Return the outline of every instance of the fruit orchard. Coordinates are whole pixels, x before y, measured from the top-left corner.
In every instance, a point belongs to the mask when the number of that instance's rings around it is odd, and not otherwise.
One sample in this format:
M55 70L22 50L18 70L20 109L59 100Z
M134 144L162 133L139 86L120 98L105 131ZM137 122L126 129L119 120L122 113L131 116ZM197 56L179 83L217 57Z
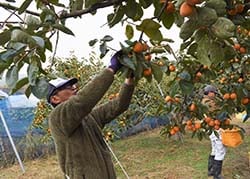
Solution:
M138 86L138 91L150 97L143 100L135 92L135 98L141 103L134 103L134 109L139 111L142 107L156 116L172 113L177 114L170 117L170 125L166 126L162 133L170 136L178 132L184 133L186 128L191 130L201 139L205 132L210 132L219 126L232 129L233 125L228 122L233 114L245 111L247 114L243 121L247 120L250 114L250 40L250 0L141 0L70 0L68 5L61 3L57 0L35 0L37 11L28 10L32 0L25 0L20 7L15 7L15 1L8 0L5 4L1 2L0 6L10 12L10 17L14 15L19 17L20 23L11 22L8 17L1 22L0 41L1 48L0 57L0 73L6 72L6 82L12 93L25 86L27 97L32 93L39 98L44 98L47 90L47 82L57 74L51 72L56 69L66 76L75 75L80 78L84 75L80 69L72 72L72 68L67 68L59 65L60 61L52 56L49 67L44 68L43 64L49 59L46 55L46 51L54 51L56 46L51 40L52 36L58 36L58 30L69 35L74 35L74 31L65 25L68 18L79 18L88 13L95 15L100 8L113 7L112 11L107 16L107 24L111 28L118 24L122 24L127 38L125 42L121 42L117 50L122 50L123 54L119 60L124 66L118 73L118 79L133 73ZM215 103L221 108L213 113L208 113L208 107L201 103L205 84L212 84L220 91ZM162 30L171 29L175 24L180 30L179 36L183 40L178 54L174 54L170 44L175 40L163 36ZM90 47L100 42L100 58L104 57L110 49L107 44L114 39L110 36L106 36L102 39L95 39L89 42ZM19 80L18 73L24 65L28 65L27 77ZM149 90L143 91L143 88L159 90L155 98L150 94ZM149 8L153 8L151 17L144 17L144 11ZM175 60L169 61L168 54L174 55ZM135 31L141 32L139 37L134 36ZM119 120L122 125L127 120ZM81 62L72 61L69 66L75 63ZM114 87L113 94L117 93ZM23 17L24 13L28 14Z

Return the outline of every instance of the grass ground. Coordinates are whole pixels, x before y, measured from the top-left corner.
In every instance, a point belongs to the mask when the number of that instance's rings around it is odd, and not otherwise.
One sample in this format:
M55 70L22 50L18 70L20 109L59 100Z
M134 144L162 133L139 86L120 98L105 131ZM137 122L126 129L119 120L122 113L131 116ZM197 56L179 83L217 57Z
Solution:
M196 138L191 138L191 134L185 134L183 142L182 142L173 138L167 139L159 135L160 129L155 129L155 130L144 132L134 136L112 143L111 147L127 172L131 179L207 179L207 160L210 150L210 142L205 139L200 141ZM58 166L56 156L49 156L49 157L31 161L25 161L24 164L26 171L23 175L18 164L12 166L8 168L0 169L0 179L59 179L63 178ZM250 150L250 121L240 125L247 131L245 135L244 143L236 148L229 148L226 155L223 166L223 171L224 179L248 179L250 175L250 158L249 154ZM126 179L118 164L114 161L118 177L118 179Z

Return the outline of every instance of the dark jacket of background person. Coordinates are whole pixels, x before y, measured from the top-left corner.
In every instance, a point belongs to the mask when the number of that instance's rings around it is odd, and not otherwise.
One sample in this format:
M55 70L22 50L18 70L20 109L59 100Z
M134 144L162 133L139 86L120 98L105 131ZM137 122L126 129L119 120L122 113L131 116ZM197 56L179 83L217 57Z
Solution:
M118 97L104 104L98 106L97 104L104 95L111 85L114 79L114 75L110 70L105 69L82 89L78 91L77 95L73 96L68 100L56 106L49 116L49 124L56 147L58 158L62 171L70 177L70 179L115 179L116 176L110 153L104 141L101 130L104 126L126 110L129 106L134 89L134 85L123 84Z

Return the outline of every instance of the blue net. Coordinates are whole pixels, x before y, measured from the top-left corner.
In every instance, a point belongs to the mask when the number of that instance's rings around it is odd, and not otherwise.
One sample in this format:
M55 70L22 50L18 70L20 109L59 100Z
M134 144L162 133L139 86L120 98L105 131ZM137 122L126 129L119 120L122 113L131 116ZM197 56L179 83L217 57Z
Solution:
M24 99L23 95L16 95L11 97L11 101L7 98L1 99L0 102L0 110L1 110L4 117L6 123L10 132L13 137L17 137L24 136L27 132L28 129L31 124L34 117L34 113L35 105L28 104L27 106L27 100L22 100ZM0 136L3 137L7 136L7 134L5 128L4 128L2 120L0 120Z

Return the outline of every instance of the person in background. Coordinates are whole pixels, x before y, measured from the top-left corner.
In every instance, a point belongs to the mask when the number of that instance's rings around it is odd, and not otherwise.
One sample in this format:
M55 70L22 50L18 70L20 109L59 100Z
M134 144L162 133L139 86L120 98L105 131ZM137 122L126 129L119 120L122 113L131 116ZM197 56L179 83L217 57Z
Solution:
M49 82L47 101L54 107L49 116L49 126L51 129L51 133L55 143L59 164L66 178L75 179L115 179L116 175L109 150L105 143L102 133L102 130L104 126L128 109L134 89L134 78L126 78L124 83L121 87L119 94L119 96L103 104L97 104L110 87L114 79L114 75L122 66L118 59L121 54L121 50L111 58L109 66L96 76L81 89L79 90L76 88L77 78L67 79L58 78Z
M223 144L221 138L221 129L219 129L215 131L209 136L211 143L211 152L208 159L208 176L213 176L214 178L215 179L222 179L222 175L221 174L223 162L224 158L226 154L226 148ZM215 87L211 85L207 85L204 89L204 96L202 100L202 103L208 107L209 113L211 113L217 110L218 110L218 108L215 103L215 99L219 94L216 88L217 87ZM215 134L217 133L218 135Z

